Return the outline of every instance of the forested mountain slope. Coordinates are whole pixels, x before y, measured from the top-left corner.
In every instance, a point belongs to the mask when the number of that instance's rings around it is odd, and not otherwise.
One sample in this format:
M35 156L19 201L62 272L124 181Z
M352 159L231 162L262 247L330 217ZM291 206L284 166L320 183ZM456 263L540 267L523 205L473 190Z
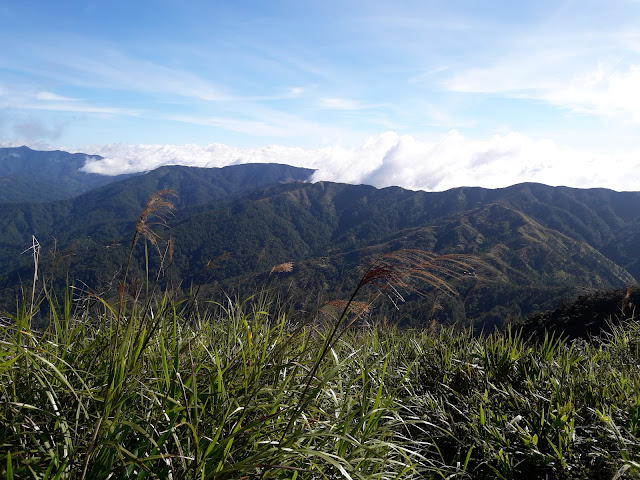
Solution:
M504 189L458 188L443 192L416 192L394 187L384 189L327 182L307 183L312 171L284 165L262 164L209 169L165 167L103 186L73 198L55 202L4 204L0 214L0 266L3 273L0 278L5 301L16 295L18 285L31 276L30 258L19 255L31 245L31 235L35 235L45 250L57 241L58 274L75 278L96 289L113 279L124 260L138 217L149 196L160 189L174 189L175 210L163 235L174 237L173 276L182 280L182 287L203 281L230 289L249 289L283 280L301 304L342 295L352 287L359 267L381 254L409 247L444 254L459 254L479 259L486 268L457 285L458 295L439 295L436 302L443 307L430 314L438 319L499 323L553 305L576 289L621 287L634 282L640 274L640 222L640 193L596 189L585 190L525 183ZM401 313L406 321L426 322L424 303L415 301ZM294 271L285 275L268 275L273 265L293 261Z
M81 170L88 159L100 159L100 156L77 153L73 154L62 151L37 151L22 145L22 147L0 148L0 203L35 203L59 200L72 197L88 191L94 188L121 180L128 175L114 176L109 176L87 173Z

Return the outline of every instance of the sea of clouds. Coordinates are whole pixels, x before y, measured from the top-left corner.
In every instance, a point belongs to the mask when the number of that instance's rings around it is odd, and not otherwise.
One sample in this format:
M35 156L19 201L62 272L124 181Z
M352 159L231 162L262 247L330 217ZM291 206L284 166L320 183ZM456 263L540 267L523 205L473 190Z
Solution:
M315 169L315 173L310 180L314 182L322 180L356 184L369 184L377 187L398 186L414 190L440 191L460 186L479 186L489 188L499 188L523 182L537 182L555 186L560 185L583 188L602 187L618 190L640 190L640 153L610 156L593 154L558 145L552 140L534 139L515 132L496 135L486 140L471 140L454 130L435 142L421 142L411 136L388 132L367 139L359 146L350 149L337 146L309 149L272 145L259 148L239 148L217 143L206 145L133 145L113 144L84 147L81 152L103 156L102 160L89 159L83 169L88 172L106 175L114 175L149 171L164 165L179 165L199 167L217 167L249 163L279 163Z

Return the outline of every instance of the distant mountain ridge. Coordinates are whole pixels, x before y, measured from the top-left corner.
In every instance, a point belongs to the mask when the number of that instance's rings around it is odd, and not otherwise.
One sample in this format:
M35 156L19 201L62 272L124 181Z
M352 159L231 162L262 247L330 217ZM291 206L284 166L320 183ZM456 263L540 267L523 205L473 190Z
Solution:
M126 177L126 175L114 176L109 176L87 173L81 170L88 159L101 159L101 156L78 153L73 154L62 151L37 151L22 145L22 147L0 148L0 203L35 203L59 200L72 197L88 191L94 188L114 182Z
M474 321L492 325L525 315L537 309L549 308L576 289L623 287L640 277L640 193L595 189L586 190L529 183L495 190L464 186L443 192L415 192L396 187L383 188L326 182L308 183L312 170L276 164L251 164L208 169L174 166L123 179L90 190L78 196L54 202L5 204L0 214L0 296L5 299L15 298L20 279L29 278L31 267L29 259L21 256L34 234L45 248L56 239L65 272L94 288L111 280L122 263L137 219L149 196L159 189L175 189L176 210L167 233L175 239L174 270L185 286L202 280L204 268L209 282L235 289L246 286L247 291L278 279L268 273L278 263L295 262L293 273L282 276L302 306L319 296L338 297L348 292L357 268L377 255L404 248L417 248L441 254L471 255L483 260L492 273L485 279L468 278L457 287L460 295L432 297L427 303L437 301L443 308L427 314L423 303L416 299L400 312L390 311L383 314L418 323L434 318L443 321ZM40 158L51 169L57 162ZM76 168L80 157L73 157Z

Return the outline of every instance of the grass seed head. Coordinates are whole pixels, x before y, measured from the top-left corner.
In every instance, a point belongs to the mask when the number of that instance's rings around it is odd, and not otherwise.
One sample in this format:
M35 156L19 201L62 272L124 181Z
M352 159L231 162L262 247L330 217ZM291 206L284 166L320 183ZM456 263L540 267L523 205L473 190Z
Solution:
M425 289L424 286L451 293L456 293L452 284L454 280L470 275L475 275L474 259L466 255L452 254L438 255L433 253L415 249L402 249L382 256L370 267L361 280L361 286L372 284L381 290L390 292L399 297L401 302L400 290L423 293ZM423 286L418 286L417 282Z
M150 198L140 215L135 230L137 236L142 235L155 246L158 246L159 235L154 230L155 227L162 226L167 226L168 220L173 213L175 207L169 198L178 196L170 189L156 191Z
M359 301L353 301L349 304L346 300L333 300L327 302L322 306L321 311L328 316L336 320L348 305L350 312L354 314L356 318L370 312L370 303Z
M282 263L275 266L271 269L270 273L283 272L292 272L293 270L293 265L295 265L291 262L285 262L287 263Z

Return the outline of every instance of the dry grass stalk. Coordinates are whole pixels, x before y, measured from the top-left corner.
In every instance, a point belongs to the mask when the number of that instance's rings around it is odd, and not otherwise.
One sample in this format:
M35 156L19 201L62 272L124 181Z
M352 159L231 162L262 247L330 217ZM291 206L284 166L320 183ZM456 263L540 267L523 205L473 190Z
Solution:
M293 265L295 265L291 262L285 262L287 263L282 263L275 266L271 269L270 273L281 272L292 272L293 270Z
M352 301L350 305L344 300L334 300L326 302L322 307L321 311L336 321L347 306L350 312L357 318L369 312L370 310L370 302Z
M140 215L135 229L134 246L141 234L155 246L158 246L159 235L153 229L158 226L165 226L175 207L168 197L177 197L172 189L159 190L151 196Z
M207 263L203 269L203 272L207 270L212 269L222 268L222 264L230 258L231 258L231 252L226 251L220 255L215 258L207 260Z
M401 290L424 294L424 287L418 287L417 283L448 293L456 293L451 281L468 276L475 276L475 260L468 255L452 254L439 255L429 252L413 249L402 249L382 256L370 267L361 280L359 287L370 284L376 286L379 290L393 294L397 300L402 301Z
M159 234L154 231L154 228L160 226L166 226L169 218L175 208L169 197L175 197L177 196L172 189L164 189L156 192L152 195L142 211L137 222L122 280L120 284L117 321L121 318L124 306L124 293L127 280L127 276L132 259L135 247L141 235L143 236L160 251L158 243L160 239ZM173 249L170 243L169 248Z
M34 315L33 314L35 299L36 284L39 277L38 272L39 259L40 251L40 245L36 237L32 235L32 246L28 249L21 253L25 253L31 249L32 253L34 264L34 269L32 289L31 293L30 312L30 316Z
M332 301L324 306L341 308L341 313L334 316L335 322L316 361L304 380L305 385L290 420L284 429L279 442L283 442L301 408L306 395L322 361L333 346L358 318L358 314L346 322L349 312L364 314L364 304L368 312L369 306L376 297L383 293L387 294L394 303L404 300L400 293L401 289L422 293L413 283L418 280L439 290L456 293L449 281L467 275L475 275L475 270L472 265L473 257L462 255L437 255L426 251L411 249L402 249L382 256L370 266L361 279L348 301ZM378 294L369 302L359 302L354 299L366 285L372 285L378 288Z

